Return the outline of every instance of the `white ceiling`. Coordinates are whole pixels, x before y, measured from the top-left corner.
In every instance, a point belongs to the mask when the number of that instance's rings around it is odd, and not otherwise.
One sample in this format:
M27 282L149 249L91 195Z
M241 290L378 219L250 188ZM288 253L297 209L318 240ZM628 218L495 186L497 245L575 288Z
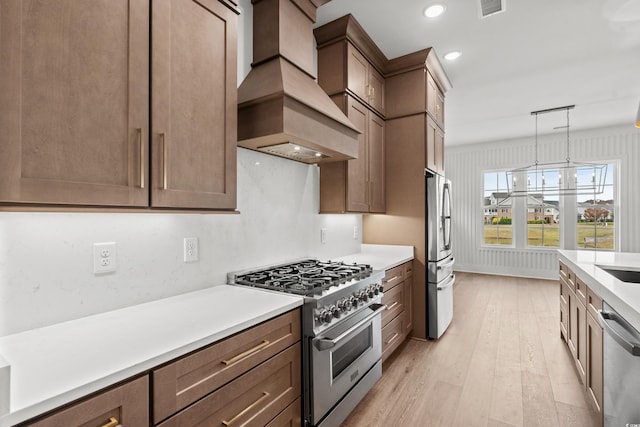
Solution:
M454 87L446 95L446 145L458 145L533 135L535 127L531 111L576 104L576 108L571 111L571 131L620 124L633 124L640 100L640 0L506 0L506 11L480 20L478 0L333 0L318 9L318 27L350 12L389 59L429 47L434 47ZM426 6L438 2L446 5L446 12L437 19L424 18L423 11ZM444 54L453 50L461 50L462 56L454 62L443 60ZM551 127L565 125L567 115L559 115L559 123L551 123Z

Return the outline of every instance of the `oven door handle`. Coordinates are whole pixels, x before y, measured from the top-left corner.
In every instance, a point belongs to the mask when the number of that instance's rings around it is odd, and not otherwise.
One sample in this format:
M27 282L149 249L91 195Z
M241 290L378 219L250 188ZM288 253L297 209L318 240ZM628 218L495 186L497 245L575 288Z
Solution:
M383 304L373 304L369 307L376 307L372 313L371 313L344 332L332 339L328 339L324 338L315 340L314 345L318 350L323 351L332 348L336 346L342 341L362 326L369 322L383 311L387 309L387 306Z

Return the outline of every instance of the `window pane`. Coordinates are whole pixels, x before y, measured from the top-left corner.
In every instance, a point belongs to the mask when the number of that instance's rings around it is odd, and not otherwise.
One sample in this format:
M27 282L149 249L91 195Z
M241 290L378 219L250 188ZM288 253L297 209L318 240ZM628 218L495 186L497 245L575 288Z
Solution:
M604 183L604 192L600 194L586 195L580 195L577 199L577 245L580 248L595 249L609 249L611 250L615 248L615 218L616 206L614 180L615 169L613 164L609 164ZM586 177L575 177L579 180L590 180L591 176Z
M559 220L560 216L559 203L559 197L556 192L560 182L560 171L557 169L544 169L546 170L529 171L527 178L528 191L527 200L527 238L528 246L545 247L559 247L560 235ZM551 195L554 191L556 195Z
M484 243L490 245L512 245L513 241L512 224L512 198L508 196L507 190L506 175L502 172L491 172L484 174L484 194L483 213Z

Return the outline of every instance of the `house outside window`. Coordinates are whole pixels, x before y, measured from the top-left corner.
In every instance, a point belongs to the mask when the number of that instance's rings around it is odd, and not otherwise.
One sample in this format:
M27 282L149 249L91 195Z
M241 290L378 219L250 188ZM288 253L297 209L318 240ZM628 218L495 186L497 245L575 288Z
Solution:
M578 196L576 205L577 247L585 249L596 249L600 250L605 249L613 250L615 247L615 224L617 208L617 203L614 183L615 169L615 164L609 164L607 170L607 174L604 180L604 190L601 194L585 195ZM585 179L591 179L588 175ZM580 176L575 179L581 179Z
M506 176L501 172L484 173L483 215L483 227L484 243L488 245L494 245L509 246L513 245L513 231L511 222L512 218L512 198L508 195L507 190Z

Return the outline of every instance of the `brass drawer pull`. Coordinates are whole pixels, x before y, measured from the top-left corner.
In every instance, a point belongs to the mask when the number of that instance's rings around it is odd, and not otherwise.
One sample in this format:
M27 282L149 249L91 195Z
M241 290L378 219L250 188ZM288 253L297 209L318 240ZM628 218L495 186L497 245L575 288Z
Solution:
M252 354L255 353L266 346L270 344L270 341L264 339L261 343L254 347L242 353L237 355L232 358L227 360L223 360L222 363L226 365L230 365L235 363L240 360L243 359Z
M115 427L119 425L119 421L114 417L110 417L108 422L101 427Z
M392 336L389 340L385 342L388 346L390 344L400 335L397 332L392 335Z
M387 310L390 311L396 306L398 305L398 301L395 301L394 303L387 307Z
M163 162L162 166L163 174L163 187L162 185L163 190L167 190L168 188L167 166L167 153L168 153L166 140L165 133L161 133L162 143Z
M222 422L225 426L229 426L235 422L253 408L260 403L265 399L269 397L271 395L267 392L263 392L263 395L257 400L239 413L230 420L229 421L223 420Z
M145 170L144 147L144 137L143 128L139 128L139 134L140 142L139 140L140 168L140 188L143 189L145 188Z
M397 274L396 276L394 276L388 280L387 279L386 283L390 283L398 279L398 278Z

